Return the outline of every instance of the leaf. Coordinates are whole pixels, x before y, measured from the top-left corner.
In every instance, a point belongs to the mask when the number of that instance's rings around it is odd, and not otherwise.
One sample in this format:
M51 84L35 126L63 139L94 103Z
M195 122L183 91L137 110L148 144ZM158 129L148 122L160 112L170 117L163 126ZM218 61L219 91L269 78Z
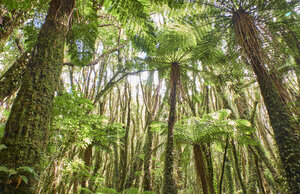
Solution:
M4 144L0 144L0 150L7 148Z
M22 175L20 175L21 179L27 184L28 184L28 178L26 176Z
M0 171L10 173L10 170L7 168L3 166L0 166Z
M33 174L35 173L33 168L28 166L21 166L23 167L19 167L18 166L17 171L22 171L29 172Z
M228 117L231 113L231 111L227 109L224 109L219 111L220 115L219 116L219 120L224 120L228 118Z
M238 119L240 120L236 120L236 122L238 125L239 126L244 126L251 127L251 123L247 120L243 119Z

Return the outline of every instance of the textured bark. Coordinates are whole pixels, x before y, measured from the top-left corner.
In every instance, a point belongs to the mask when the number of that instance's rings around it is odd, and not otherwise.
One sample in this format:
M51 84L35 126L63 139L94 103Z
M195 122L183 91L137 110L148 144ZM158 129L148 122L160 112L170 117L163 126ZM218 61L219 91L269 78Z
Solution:
M212 194L216 193L215 192L214 185L213 180L214 182L213 175L214 177L213 168L213 164L211 156L211 148L209 143L205 144L203 144L201 145L204 152L205 159L207 168L207 174L208 180L209 192Z
M113 180L114 188L115 188L119 187L118 183L119 173L119 154L118 147L116 143L113 144L114 156L114 167Z
M9 97L16 92L19 88L21 84L21 81L25 71L27 62L29 57L27 52L26 52L21 55L21 57L3 74L0 78L0 105L4 102L7 97Z
M233 180L232 171L230 160L229 161L228 157L226 157L225 169L225 173L227 180L226 178L227 182L227 188L226 192L229 194L233 194L234 192L234 184Z
M193 150L195 162L195 166L196 172L198 178L201 182L202 188L204 194L208 194L209 192L208 187L208 183L209 179L207 175L207 170L205 167L205 161L203 157L203 153L202 149L199 144L195 144L194 146L193 144Z
M68 28L68 21L73 10L75 2L74 0L51 0L48 12L45 22L40 31L37 43L26 71L22 80L22 84L14 103L8 120L6 124L4 137L2 143L8 147L0 152L0 165L11 169L12 168L16 169L23 166L28 166L33 168L38 175L41 171L40 165L42 158L44 149L48 140L48 136L49 126L51 118L53 106L53 100L56 86L58 82L62 67L65 36ZM1 173L1 180L7 180L1 183L1 190L5 193L34 193L37 185L37 180L30 173L24 173L28 179L28 185L23 182L16 188L19 179L18 175L9 178L7 174Z
M16 29L21 25L27 20L29 15L28 16L27 11L23 10L7 10L4 6L0 6L0 47L5 43L7 39L13 32Z
M300 193L300 147L299 140L300 142L299 134L299 130L294 122L292 117L289 113L288 109L282 100L272 81L266 73L264 75L260 72L264 71L256 64L253 68L260 86L261 93L264 99L265 104L269 115L270 122L274 132L276 143L279 149L279 152L282 163L285 170L291 193Z
M92 153L93 145L91 144L90 143L84 151L83 158L84 163L87 168L90 168L91 167L92 157ZM81 184L82 189L83 188L88 188L88 176L83 176ZM83 190L80 192L83 194L86 192Z
M131 102L131 94L130 89L131 88L127 87L128 92L127 101L127 121L125 129L124 144L124 148L122 156L122 160L123 162L121 168L122 168L121 185L121 189L119 190L123 191L125 188L126 179L127 175L127 166L128 154L129 140L128 142L129 136L130 127L131 117L131 110L130 106Z
M151 71L147 81L146 89L144 93L144 100L147 107L146 114L147 115L146 120L146 137L144 147L143 149L145 157L144 158L144 172L143 187L144 191L153 191L151 182L152 178L151 173L151 163L152 151L153 137L153 133L151 129L151 124L154 118L155 121L155 115L159 99L158 96L160 87L160 83L159 83L155 93L152 95L153 90L154 72L155 71Z
M225 148L223 159L222 168L220 180L219 187L219 194L222 194L222 186L224 173L225 169L225 165L227 152L229 140L228 136L226 139L226 143Z
M250 62L257 79L268 113L271 125L273 129L276 142L279 149L280 158L284 168L289 186L289 190L293 193L300 193L300 152L299 123L296 123L291 114L290 111L284 102L269 73L264 64L263 52L261 50L261 45L259 41L258 32L252 17L247 13L242 10L238 10L233 17L233 22L235 26L235 31L236 35L240 41L240 43L246 54Z
M247 190L241 175L241 173L238 161L237 151L233 140L231 142L233 155L234 159L236 172L238 177L239 182L242 188L244 194L247 194Z
M176 96L178 83L180 79L180 68L178 63L172 63L171 65L170 82L170 107L168 125L168 131L166 149L166 154L164 172L164 180L163 193L166 194L173 194L177 193L177 190L175 182L173 175L174 171L174 157L173 153L174 147L174 126L175 122L176 104L177 98Z
M151 131L151 127L148 123L147 131L146 132L146 137L144 149L144 155L145 153L144 162L144 172L143 187L144 191L150 191L152 190L151 181L151 176L150 165L152 146L153 133ZM147 123L152 122L151 121L147 121L149 122Z

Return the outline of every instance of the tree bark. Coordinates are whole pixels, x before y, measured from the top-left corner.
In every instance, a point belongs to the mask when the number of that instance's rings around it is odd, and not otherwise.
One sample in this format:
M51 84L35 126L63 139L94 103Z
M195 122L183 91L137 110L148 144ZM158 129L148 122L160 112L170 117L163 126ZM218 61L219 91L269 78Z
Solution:
M241 175L241 173L238 161L237 151L233 140L231 140L232 150L234 158L236 172L238 177L239 182L242 188L244 194L247 194L247 190Z
M174 126L175 122L176 104L177 99L176 95L177 91L177 86L180 79L180 68L178 63L174 62L171 64L170 83L170 107L168 125L168 133L167 137L166 154L164 172L164 180L163 193L166 194L173 194L177 193L177 190L175 182L173 175L174 171L174 157L173 153L174 149Z
M205 161L203 157L203 152L201 146L198 144L194 144L193 146L193 150L195 162L195 166L197 177L201 182L202 188L204 194L208 194L209 192L208 187L208 183L209 179L207 175L207 169L204 167L206 166L204 161Z
M250 62L257 79L264 101L274 133L276 143L279 149L280 158L284 168L289 186L289 190L293 193L300 193L300 151L299 123L296 123L292 116L281 95L270 75L270 73L265 66L265 58L261 48L260 40L258 36L258 31L255 25L254 20L249 14L242 10L237 10L233 16L233 21L236 35Z
M27 51L20 56L20 58L3 74L0 78L0 106L5 100L5 99L13 94L18 90L21 84L21 81L26 68L26 64L29 57Z
M8 147L0 152L0 165L12 169L16 169L20 167L28 166L34 169L36 174L40 174L41 170L41 163L44 149L47 143L48 137L49 126L51 118L53 106L53 100L56 86L59 81L63 61L64 45L65 38L68 28L68 22L74 8L75 0L51 0L48 12L45 22L40 30L38 40L30 61L22 81L22 85L15 100L8 120L6 124L4 137L2 143ZM1 191L5 193L34 193L38 182L31 173L23 173L28 179L28 184L22 181L18 186L19 175L10 178L7 174L1 173L1 180L7 180L1 183Z

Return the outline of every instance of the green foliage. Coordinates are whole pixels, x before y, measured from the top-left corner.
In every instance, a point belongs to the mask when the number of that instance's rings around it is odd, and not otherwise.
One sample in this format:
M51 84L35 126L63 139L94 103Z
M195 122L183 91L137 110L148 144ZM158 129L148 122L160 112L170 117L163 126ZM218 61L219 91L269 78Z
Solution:
M99 194L116 194L117 192L115 189L111 188L102 188L98 189L96 193Z
M13 176L20 177L23 182L24 180L25 184L28 184L28 177L27 177L28 175L32 176L36 179L38 179L38 175L35 172L33 168L27 166L19 167L15 169L14 168L8 169L8 168L4 166L0 166L0 172L3 172L7 174L9 178ZM0 179L0 183L2 182ZM26 174L27 176L25 176Z
M126 194L139 194L139 189L137 188L128 188L130 189L127 189L123 192Z
M251 126L250 122L244 119L232 120L227 118L230 116L231 111L226 109L205 115L201 118L197 117L192 117L178 121L174 137L177 142L189 144L215 142L219 141L223 142L223 137L231 136L236 139L236 141L242 144L254 144L255 142L248 136L255 130Z
M3 138L5 131L5 125L4 124L0 124L0 139Z
M95 44L98 37L99 31L99 24L97 16L96 10L92 8L92 2L88 1L78 7L81 8L75 13L74 18L83 18L78 22L74 23L68 37L68 41L69 49L68 53L70 56L71 60L75 65L79 66L83 66L88 64L91 60L95 53Z
M7 148L4 144L0 144L0 151L3 149Z
M131 39L134 46L138 49L149 52L155 49L154 44L155 46L154 34L154 30L153 23L150 17L150 9L151 5L150 1L130 0L132 1L105 1L104 5L107 9L107 11L117 18L118 22L121 22L123 26L126 31L127 36Z
M167 127L167 124L165 122L155 121L156 122L152 122L150 126L151 128L149 129L153 132L159 132L159 133L164 131Z
M25 42L25 48L28 50L32 50L36 44L37 41L40 28L40 27L35 25L35 19L31 20L33 21L27 23L23 28L23 31L25 39L24 44Z
M23 9L23 10L32 8L33 5L35 5L35 6L39 4L44 5L44 4L48 4L49 0L1 0L1 2L6 8L10 10Z
M109 124L108 120L105 116L101 116L94 114L89 113L93 108L92 102L84 97L80 93L73 91L73 93L65 93L55 98L54 109L53 113L54 117L53 125L53 137L62 145L70 145L71 142L80 147L85 147L89 144L93 144L107 148L108 145L117 141L117 139L123 137L125 134L124 125L120 123L115 123Z

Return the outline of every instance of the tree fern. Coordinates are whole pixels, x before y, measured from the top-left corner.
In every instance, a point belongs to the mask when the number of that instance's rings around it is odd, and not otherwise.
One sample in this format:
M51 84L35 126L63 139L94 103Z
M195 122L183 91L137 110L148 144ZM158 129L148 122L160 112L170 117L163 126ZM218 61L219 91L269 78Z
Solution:
M246 144L255 144L255 142L251 139L250 134L255 131L251 126L250 122L246 120L241 119L235 120L227 119L232 111L225 109L216 112L204 115L202 118L196 117L192 117L178 121L177 126L175 133L175 138L178 142L191 144L200 143L208 143L221 141L222 142L224 141L224 137L231 137L237 140L241 144L245 145Z

